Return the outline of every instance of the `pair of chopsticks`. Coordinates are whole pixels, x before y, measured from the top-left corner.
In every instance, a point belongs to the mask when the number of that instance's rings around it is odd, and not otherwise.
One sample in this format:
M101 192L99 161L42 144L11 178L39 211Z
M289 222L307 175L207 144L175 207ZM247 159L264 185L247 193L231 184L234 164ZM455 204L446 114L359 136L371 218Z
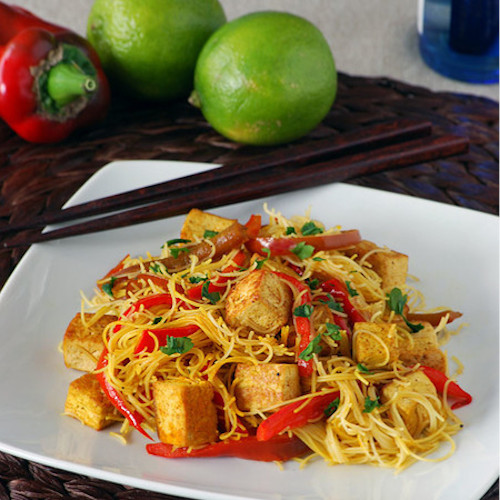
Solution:
M314 149L308 144L295 144L246 161L230 163L211 170L92 201L57 211L47 212L23 224L13 225L0 228L0 235L27 230L41 229L49 224L67 222L112 212L118 212L111 215L92 219L50 231L26 235L22 233L4 241L0 246L5 249L29 245L35 243L123 227L186 213L192 208L207 209L350 179L387 170L442 158L467 151L469 141L461 136L432 134L432 125L428 122L405 119L397 119L316 141Z

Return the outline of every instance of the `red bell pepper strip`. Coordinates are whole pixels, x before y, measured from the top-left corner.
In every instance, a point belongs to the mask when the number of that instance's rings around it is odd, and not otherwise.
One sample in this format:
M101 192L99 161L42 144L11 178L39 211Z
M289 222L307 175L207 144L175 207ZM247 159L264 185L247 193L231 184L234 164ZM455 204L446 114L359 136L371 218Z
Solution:
M157 344L160 347L167 345L167 337L186 337L194 333L199 330L199 327L195 325L188 325L183 327L161 328L144 330L134 352L138 354L142 352L146 352L151 353ZM154 337L158 340L155 343Z
M316 251L337 249L347 247L357 243L362 240L359 231L355 230L351 230L332 235L307 236L299 237L283 237L279 238L267 237L259 237L251 239L246 243L247 248L252 252L265 255L264 249L269 250L272 256L285 255L293 255L292 249L302 242L313 247Z
M441 311L432 313L414 313L408 312L404 315L408 321L416 323L426 322L430 323L434 327L438 326L441 320L448 314L448 318L447 323L450 323L462 316L460 312L450 310Z
M296 332L300 336L299 349L299 354L306 349L314 335L312 321L307 317L293 315L293 320ZM300 295L300 305L311 305L312 299L310 289L307 285L296 278L284 273L278 272L274 272L275 275L291 284L296 289ZM308 377L312 375L313 371L313 365L312 360L304 360L298 357L297 362L299 370L299 374L304 377Z
M257 214L252 214L249 219L245 225L245 226L247 230L247 234L249 238L256 238L258 235L260 231L261 227L261 215Z
M445 374L434 368L427 366L420 366L420 368L433 384L438 392L442 395L446 392L447 399L448 398L455 401L450 408L454 410L472 403L472 396L464 390L455 382L451 381L447 384L449 380Z
M230 278L231 277L224 276L220 276L214 281L209 283L208 288L208 293L221 292L225 289L225 285ZM236 253L233 259L235 265L230 265L223 269L221 273L228 273L233 272L237 270L242 266L246 258L245 253L240 251L241 252ZM194 300L200 300L202 297L202 292L204 284L203 283L190 288L186 291L186 295L189 299Z
M69 30L45 22L21 9L17 9L0 3L0 110L0 116L18 135L30 142L45 143L61 141L77 129L88 125L104 118L108 110L110 97L109 85L96 52L86 40Z
M109 381L103 369L107 367L108 363L108 352L107 348L104 348L99 360L96 368L97 372L96 375L102 389L108 399L129 422L131 425L147 438L152 439L147 432L143 429L141 424L144 420L144 417L136 411L131 409L120 393Z
M349 294L344 283L337 279L333 278L321 284L321 287L323 291L333 296L333 298L340 302L351 323L362 322L366 321L362 315L352 304L349 299Z
M149 454L167 458L212 457L232 457L250 460L269 462L274 461L286 461L296 457L302 456L311 451L301 440L294 436L290 437L285 434L274 437L267 441L258 441L256 436L250 436L235 440L219 441L200 448L189 450L189 448L176 448L171 445L159 442L146 445L146 449Z
M266 441L286 431L299 428L313 421L316 421L325 416L325 411L329 405L333 402L340 396L340 392L337 391L332 393L320 394L306 400L303 399L284 406L261 422L257 430L256 436L259 441Z

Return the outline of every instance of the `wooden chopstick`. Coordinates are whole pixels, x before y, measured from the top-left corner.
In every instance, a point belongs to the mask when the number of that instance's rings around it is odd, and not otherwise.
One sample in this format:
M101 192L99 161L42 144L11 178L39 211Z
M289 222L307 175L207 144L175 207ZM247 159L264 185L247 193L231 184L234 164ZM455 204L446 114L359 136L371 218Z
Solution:
M398 119L380 123L317 141L312 151L310 145L300 144L277 150L243 162L230 163L215 169L142 188L136 189L53 212L48 212L23 223L0 227L0 234L28 229L41 228L51 224L64 222L130 208L165 199L169 196L173 196L212 182L220 182L224 180L262 171L284 164L289 167L303 165L313 160L318 161L343 155L364 151L418 137L430 135L432 126L429 122L406 119Z
M193 208L207 209L312 187L346 180L378 172L442 158L468 151L468 140L464 137L449 135L443 135L414 139L401 143L385 146L374 151L356 153L331 160L299 166L292 169L285 163L265 170L226 179L197 187L189 192L179 193L167 200L104 217L84 222L45 233L32 234L26 237L14 238L3 243L3 248L10 248L28 245L32 243L85 234L132 225L182 214Z

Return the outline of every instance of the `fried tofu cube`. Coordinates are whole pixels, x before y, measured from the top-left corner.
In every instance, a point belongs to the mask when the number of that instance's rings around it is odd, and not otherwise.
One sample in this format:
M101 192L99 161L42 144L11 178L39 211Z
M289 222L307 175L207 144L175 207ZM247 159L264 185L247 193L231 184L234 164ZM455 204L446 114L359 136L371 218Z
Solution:
M93 314L85 313L83 322L80 313L77 313L69 324L64 335L62 346L65 365L69 368L90 372L95 369L104 346L102 335L104 329L111 321L116 321L115 317L107 315L103 316L93 323L88 326L87 325L92 319Z
M382 288L385 290L390 290L395 287L401 287L406 281L408 270L408 256L393 250L383 249L380 251L374 252L365 259L371 265L373 270L379 275L382 280ZM375 243L365 240L363 240L346 251L346 255L350 256L357 255L361 258L370 252L379 248Z
M218 437L216 408L213 399L213 387L208 381L194 382L187 380L159 380L153 383L153 390L156 412L156 422L159 439L165 443L181 447L198 446L215 441Z
M274 274L265 270L255 270L236 284L227 297L225 308L225 317L228 324L235 328L242 326L258 333L274 335L278 333L282 327L288 323L292 304L292 294L290 288Z
M88 373L81 376L70 383L65 404L65 414L70 416L79 420L84 424L96 430L101 430L115 422L123 419L118 411L108 399L102 390L95 374Z
M396 379L384 386L381 392L381 400L383 404L390 404L392 413L397 412L401 417L407 429L411 435L415 437L419 436L429 423L429 416L427 411L419 402L415 395L429 395L436 399L437 395L435 387L425 374L419 371L408 374L403 380ZM431 404L437 404L436 400L431 399Z
M417 363L437 369L445 373L447 372L447 360L446 356L439 347L437 337L434 328L428 323L421 323L424 325L423 329L402 340L399 346L399 359L407 365L411 366Z
M400 339L397 333L397 328L395 324L389 323L358 322L354 324L353 337L353 354L357 362L363 364L367 369L381 368L399 360L399 353L398 344Z
M237 405L241 410L248 411L261 410L300 396L301 392L298 368L296 364L273 363L269 364L249 365L251 364L238 364L235 373L235 393Z
M180 233L181 238L191 240L195 240L203 238L206 230L220 232L228 227L235 222L235 219L229 219L196 209L192 209L187 215L186 217Z

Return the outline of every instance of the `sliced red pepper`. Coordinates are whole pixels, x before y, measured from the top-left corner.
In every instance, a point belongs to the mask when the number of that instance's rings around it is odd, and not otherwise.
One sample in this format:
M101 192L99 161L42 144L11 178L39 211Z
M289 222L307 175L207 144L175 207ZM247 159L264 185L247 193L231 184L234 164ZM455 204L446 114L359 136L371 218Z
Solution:
M256 436L250 436L235 440L220 441L200 448L189 450L189 448L177 448L171 445L164 443L154 443L146 445L146 449L149 454L169 458L174 458L231 457L251 460L268 462L275 461L285 461L302 456L311 451L301 440L294 436L290 437L285 434L274 437L267 441L258 441Z
M293 315L293 320L296 332L300 336L299 349L299 354L307 348L314 335L312 322L309 318ZM300 295L300 305L311 305L312 299L310 289L307 285L296 278L284 273L278 272L274 272L275 275L288 282L297 290ZM304 377L308 377L312 375L313 371L313 364L312 360L304 360L298 357L297 362L299 369L299 374Z
M426 366L420 366L420 368L433 384L439 394L443 395L446 389L446 394L447 398L455 401L450 408L454 410L472 403L472 396L460 387L456 382L452 381L447 384L449 378L442 372L434 368Z
M302 427L310 422L315 421L325 416L325 411L328 406L340 396L340 392L337 391L332 393L320 394L306 400L303 399L289 404L281 408L261 422L257 430L256 436L259 441L266 441L286 431Z
M169 328L161 328L144 330L134 352L138 354L142 352L152 352L157 344L159 347L167 345L167 337L186 337L198 331L199 327L196 325L188 325L183 327ZM155 342L154 336L158 340Z
M447 323L450 323L462 316L463 315L459 312L448 310L431 313L413 313L407 312L405 315L408 321L415 323L427 322L428 323L435 327L438 326L442 319L447 315L448 315Z
M261 215L257 214L252 214L249 219L245 226L247 229L247 234L249 238L256 238L258 235L260 231L261 227Z
M113 386L109 382L104 371L101 370L108 366L108 350L104 348L97 365L96 370L99 370L96 375L102 389L108 399L129 422L132 426L147 438L152 439L147 432L143 429L141 424L144 420L144 417L136 411L131 409L118 390Z
M340 302L351 323L352 324L366 321L362 315L352 304L349 299L349 294L344 283L335 278L333 278L321 284L321 287L323 291L333 296L333 298Z
M225 289L225 285L230 278L231 277L225 276L220 276L214 281L209 283L208 288L209 293L221 292ZM223 269L221 273L230 273L235 271L239 269L244 263L246 258L245 253L240 251L241 252L236 253L233 259L235 265L230 265ZM189 299L194 300L200 300L202 297L202 292L204 284L203 283L190 288L186 291L186 295Z
M246 243L247 248L252 252L265 255L264 249L269 250L272 256L285 255L293 255L292 249L302 242L313 247L316 251L325 250L330 250L348 247L361 241L361 237L359 231L355 230L349 230L338 234L330 235L305 236L301 237L283 237L279 238L267 237L259 237L251 239Z

